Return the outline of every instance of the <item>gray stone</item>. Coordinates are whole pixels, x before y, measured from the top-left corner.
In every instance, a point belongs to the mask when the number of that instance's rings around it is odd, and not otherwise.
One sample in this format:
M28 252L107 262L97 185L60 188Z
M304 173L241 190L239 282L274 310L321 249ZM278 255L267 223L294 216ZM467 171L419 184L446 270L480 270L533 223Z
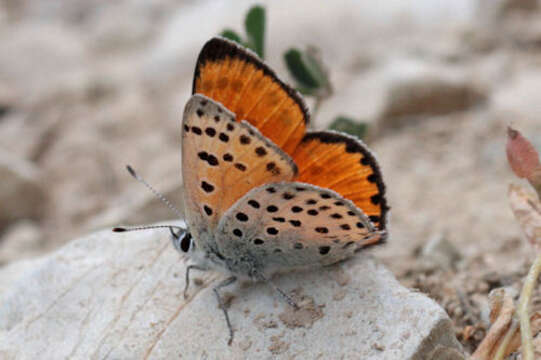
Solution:
M15 223L9 227L0 239L0 264L31 257L38 255L42 251L41 244L43 237L41 232L37 224L30 221L24 220Z
M402 124L405 119L416 117L443 115L467 110L486 101L487 97L486 91L482 87L472 83L466 78L449 78L427 73L421 73L396 80L390 84L381 116L384 127L395 127Z
M477 13L479 18L483 20L497 21L510 14L519 12L528 13L538 9L539 5L538 0L479 0L477 6Z
M439 232L431 236L428 241L423 247L421 251L421 257L424 266L428 269L433 269L438 268L446 270L452 269L462 257L459 251L453 243L448 238L448 234Z
M21 158L18 158L0 149L0 180L2 184L0 187L0 229L13 222L20 219L39 219L43 214L46 197L43 186L40 182L40 172L33 164Z
M303 358L380 359L424 359L437 358L438 354L461 354L449 319L443 309L424 295L410 291L401 286L387 269L367 255L317 271L299 272L275 278L276 284L297 299L302 309L295 311L283 302L267 284L234 285L222 292L228 300L230 317L236 333L232 346L227 346L228 331L211 289L223 275L211 272L194 274L188 300L183 299L184 273L189 260L172 249L167 231L150 231L119 234L106 230L74 241L57 251L37 261L31 272L27 270L0 296L0 357L4 359L58 359L62 358L155 359L287 359L298 356Z

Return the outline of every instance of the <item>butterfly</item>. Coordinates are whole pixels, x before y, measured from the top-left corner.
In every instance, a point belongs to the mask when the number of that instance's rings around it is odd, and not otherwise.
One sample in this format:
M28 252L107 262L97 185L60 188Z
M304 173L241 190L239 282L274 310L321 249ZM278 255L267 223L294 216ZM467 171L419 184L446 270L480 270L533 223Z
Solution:
M218 270L230 275L213 289L229 329L229 345L234 337L229 316L220 296L220 289L242 278L269 282L274 273L298 269L330 265L351 257L358 251L384 242L388 236L386 227L388 210L383 179L375 157L363 142L351 136L335 131L308 131L309 115L305 104L298 92L280 80L271 69L249 50L223 38L212 38L202 48L195 67L192 95L185 107L182 122L182 175L184 183L184 210L187 229L172 231L174 248L189 255L194 262L186 271L185 297L188 291L190 270ZM272 285L291 306L297 305L286 293Z

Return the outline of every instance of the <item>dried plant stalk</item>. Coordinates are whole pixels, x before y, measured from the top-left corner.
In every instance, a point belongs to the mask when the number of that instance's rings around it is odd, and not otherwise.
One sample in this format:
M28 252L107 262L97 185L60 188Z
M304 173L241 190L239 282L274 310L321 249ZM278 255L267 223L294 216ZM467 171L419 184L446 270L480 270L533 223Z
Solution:
M522 358L525 360L534 360L534 350L532 341L533 339L530 323L530 314L529 316L532 293L535 286L541 270L541 254L539 254L530 269L523 286L517 311L520 322L522 346Z

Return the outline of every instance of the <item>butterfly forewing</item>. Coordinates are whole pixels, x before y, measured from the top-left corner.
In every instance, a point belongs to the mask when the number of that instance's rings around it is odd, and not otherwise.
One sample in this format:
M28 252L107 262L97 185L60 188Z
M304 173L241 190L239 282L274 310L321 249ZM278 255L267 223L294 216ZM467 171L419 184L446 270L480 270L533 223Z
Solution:
M296 180L309 183L333 190L350 200L368 216L378 229L385 229L388 208L385 195L385 188L379 168L375 158L365 145L360 140L341 133L327 131L307 133L293 154L294 161L298 164L299 174Z
M216 100L221 103L235 114L238 121L245 120L260 130L263 135L269 139L287 153L291 154L302 139L309 117L303 101L296 91L278 79L274 72L254 54L230 41L220 38L213 38L204 45L197 62L193 85L193 93L200 93Z
M252 126L245 122L236 122L234 115L220 104L202 95L194 95L187 103L183 118L182 141L182 167L186 205L186 216L192 231L197 234L200 230L211 231L215 228L222 214L240 198L253 188L269 182L291 180L296 174L296 166L286 154L265 138Z
M377 231L366 215L352 203L333 191L304 183L294 182L283 182L264 185L252 190L237 202L224 215L219 224L217 234L217 245L224 256L238 256L239 249L243 249L257 259L264 259L264 264L255 264L266 269L276 267L283 269L314 265L324 265L331 264L349 257L357 250L384 241L386 233Z

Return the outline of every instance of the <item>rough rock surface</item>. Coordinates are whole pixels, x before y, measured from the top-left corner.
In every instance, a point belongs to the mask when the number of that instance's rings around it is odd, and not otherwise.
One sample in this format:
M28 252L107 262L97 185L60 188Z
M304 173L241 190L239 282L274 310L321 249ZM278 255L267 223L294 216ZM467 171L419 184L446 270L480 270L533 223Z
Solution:
M277 278L276 284L294 296L302 308L296 312L286 304L265 284L235 285L222 292L230 303L229 312L236 333L232 346L227 346L227 328L212 292L212 287L222 275L215 273L195 273L189 299L183 300L184 272L188 260L173 250L166 232L143 232L116 234L106 230L74 241L47 257L37 260L32 271L26 263L23 274L0 296L0 357L4 359L42 358L151 359L187 358L230 359L306 358L379 359L429 359L444 356L453 359L462 359L447 315L436 303L421 294L409 291L400 285L389 271L369 256L362 256L342 264L317 271L295 273Z

